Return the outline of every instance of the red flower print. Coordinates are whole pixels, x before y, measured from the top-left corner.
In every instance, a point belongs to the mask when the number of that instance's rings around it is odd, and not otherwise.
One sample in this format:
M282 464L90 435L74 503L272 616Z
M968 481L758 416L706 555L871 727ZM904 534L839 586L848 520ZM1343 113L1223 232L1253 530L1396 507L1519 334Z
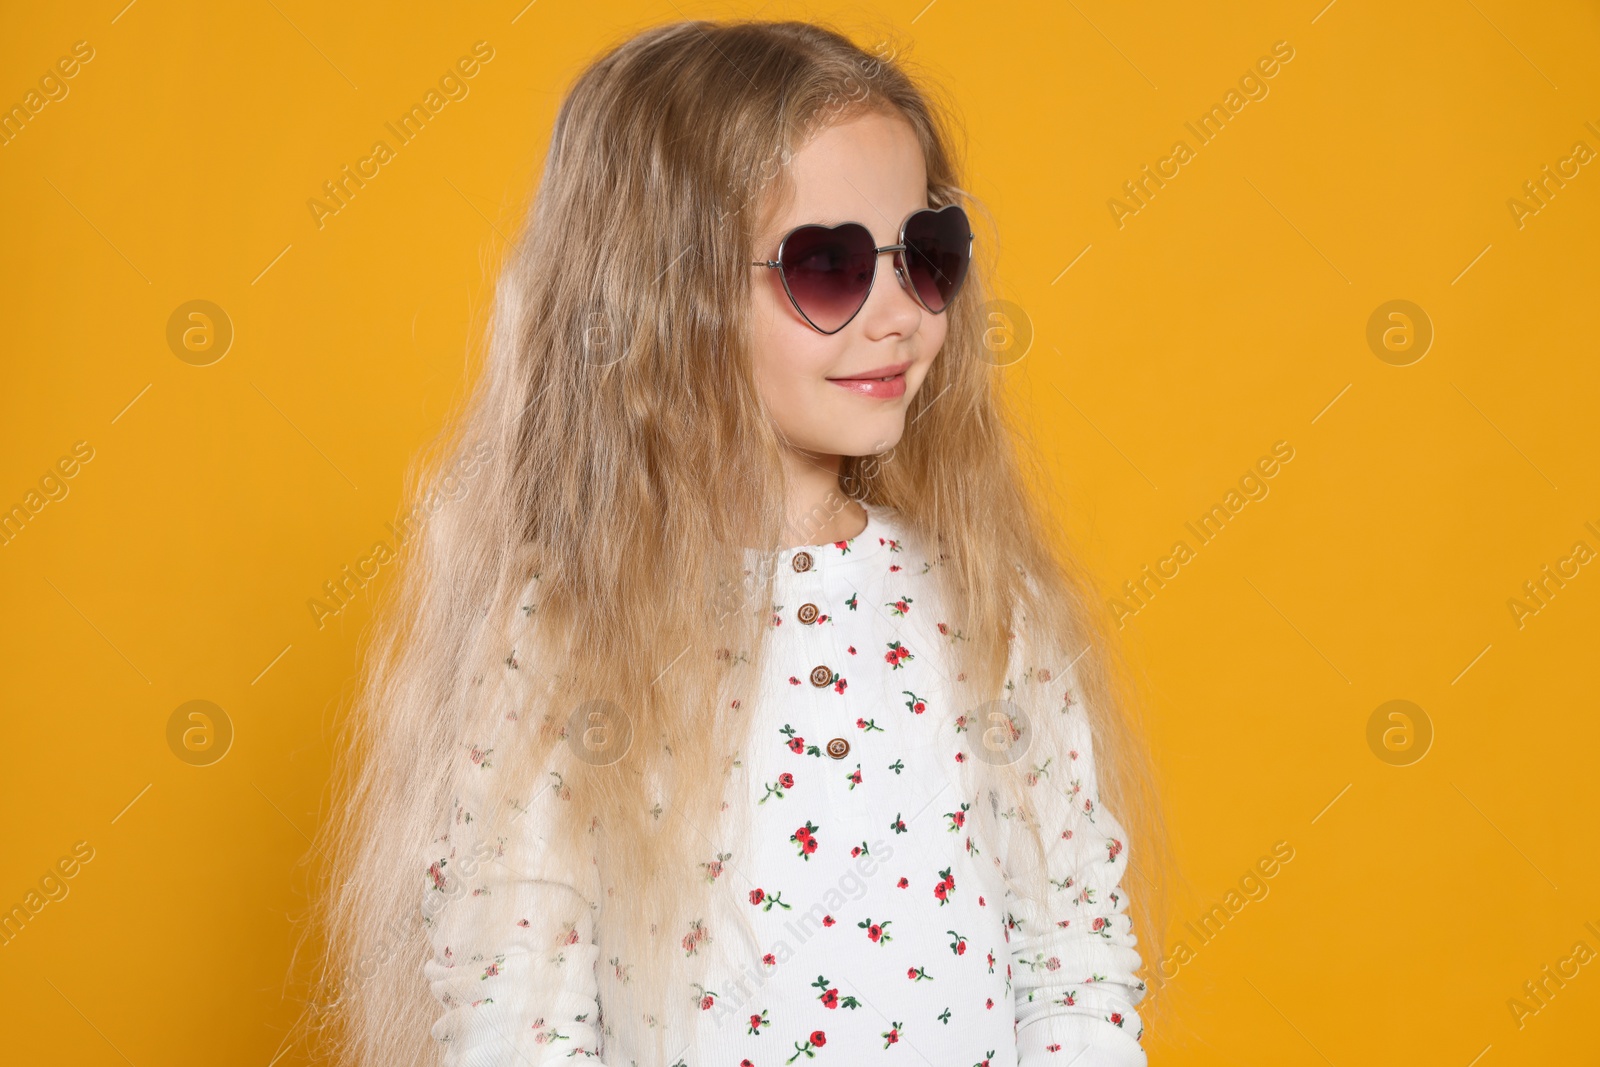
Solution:
M885 1038L884 1048L888 1048L891 1045L899 1041L899 1032L904 1023L894 1020L891 1030L884 1032L880 1035Z
M836 676L837 680L834 686L836 693L842 694L847 686L847 680L841 676Z
M858 927L865 930L869 940L880 944L885 944L893 939L886 929L891 924L892 920L884 920L881 924L872 922L870 917L858 923Z
M768 1024L767 1012L764 1008L761 1013L750 1016L748 1033L757 1034L760 1032L760 1027ZM749 1064L750 1060L745 1060L744 1063Z
M1120 1027L1123 1025L1123 1016L1119 1013L1114 1012L1109 1017L1109 1021Z
M801 684L799 679L794 676L790 676L788 680L790 684L794 686L798 686Z
M803 754L821 758L821 749L815 745L807 745L802 737L798 735L792 725L787 723L778 731L788 739L785 743L788 748L796 754Z
M912 653L903 647L901 641L888 642L888 650L885 654L885 661L890 664L892 669L899 669L903 662L914 658Z
M897 888L906 888L909 886L909 882L907 878L902 876L897 883Z
M776 962L775 955L771 953L767 953L763 957L762 961L765 966L775 966Z
M1108 862L1113 861L1123 850L1123 845L1121 841L1117 839L1112 839L1107 842L1108 856Z
M938 632L942 635L948 635L949 631L947 624L943 622L939 622L937 625Z
M908 612L913 599L903 596L893 602L886 604L894 615L898 617L904 617Z
M443 873L443 866L448 861L440 860L430 865L428 874L431 876L435 890L442 890L447 886L447 881Z
M824 927L830 927L836 924L836 922L831 915L825 915L823 922Z
M800 848L799 854L801 858L808 861L810 856L818 850L819 844L813 833L819 828L809 821L790 836L790 840L796 843Z
M762 888L751 889L749 896L751 905L760 905L765 898L765 892Z
M818 996L818 1000L827 1008L831 1010L839 1008L856 1009L860 1008L860 1002L853 996L848 995L841 997L838 991L825 976L819 975L811 985L821 991Z
M681 945L685 948L686 956L696 954L699 946L703 941L709 940L709 933L705 929L702 920L697 919L691 922L689 932L682 938Z
M791 773L786 772L779 774L779 783L782 788L792 788L794 784L794 778Z
M809 1058L816 1056L813 1047L820 1047L826 1044L826 1034L819 1030L812 1032L808 1040L803 1042L795 1042L796 1052L787 1059L785 1063L791 1063L803 1053Z
M948 903L949 897L955 886L955 880L951 872L951 868L947 868L939 872L942 880L934 886L934 895L939 901L941 906Z

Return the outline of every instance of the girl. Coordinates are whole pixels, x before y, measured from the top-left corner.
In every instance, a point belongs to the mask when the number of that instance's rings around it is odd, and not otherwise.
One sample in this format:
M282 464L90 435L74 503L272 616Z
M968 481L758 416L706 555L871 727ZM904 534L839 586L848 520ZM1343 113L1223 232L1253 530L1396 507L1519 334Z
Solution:
M646 31L610 50L581 73L560 107L536 201L497 290L485 371L437 463L471 455L451 500L431 512L386 606L351 724L340 803L320 845L331 859L317 1017L339 1064L523 1065L591 1058L610 1065L763 1066L809 1061L1105 1067L1144 1064L1141 959L1130 902L1154 900L1154 879L1131 880L1128 864L1161 841L1135 731L1113 695L1114 656L1087 587L1026 491L984 336L992 243L975 233L945 120L897 61L809 23L685 22Z

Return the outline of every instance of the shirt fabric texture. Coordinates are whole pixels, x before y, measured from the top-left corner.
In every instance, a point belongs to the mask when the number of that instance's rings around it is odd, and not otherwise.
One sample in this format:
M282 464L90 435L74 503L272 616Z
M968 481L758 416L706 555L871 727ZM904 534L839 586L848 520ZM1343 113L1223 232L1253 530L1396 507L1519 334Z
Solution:
M1070 751L1028 754L1052 887L1049 913L1040 915L997 880L1007 840L977 840L968 816L981 799L963 783L983 724L933 715L963 696L946 649L963 635L942 614L934 561L887 507L867 504L868 526L854 539L778 552L766 664L748 743L733 771L733 797L744 796L749 834L740 850L706 856L708 877L730 879L760 944L748 945L715 915L703 927L722 952L705 985L682 991L699 1000L695 1033L672 1036L681 1067L757 1067L894 1064L969 1067L1146 1067L1136 1006L1146 993L1125 893L1127 842L1123 829L1098 798L1089 731L1069 667L1043 678L1017 671L1012 683L1036 686L1071 723ZM630 1062L603 1033L592 923L556 930L546 918L550 894L576 891L600 900L595 873L552 870L534 830L559 802L551 788L530 799L517 825L529 830L495 842L495 858L464 875L459 858L481 844L475 783L496 774L495 736L462 744L469 775L427 856L422 896L451 892L449 906L423 909L431 951L423 972L443 1011L432 1030L447 1067L519 1067L592 1059L622 1067ZM505 670L523 670L511 648Z

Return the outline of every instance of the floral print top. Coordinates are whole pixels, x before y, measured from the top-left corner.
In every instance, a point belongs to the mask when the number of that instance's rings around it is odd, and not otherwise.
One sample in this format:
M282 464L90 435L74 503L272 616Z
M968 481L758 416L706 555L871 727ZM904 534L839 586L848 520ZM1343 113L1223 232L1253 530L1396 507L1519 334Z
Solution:
M995 1067L1146 1067L1136 1006L1146 992L1122 883L1128 847L1121 825L1098 801L1088 729L1070 669L1014 676L1072 719L1075 742L1066 753L1030 753L1032 795L1048 848L1052 909L1042 917L998 880L1007 842L979 839L969 815L982 800L966 784L978 723L936 714L965 694L948 675L947 647L964 636L941 616L934 561L904 534L892 509L867 504L868 524L858 537L778 553L767 671L734 786L746 796L744 841L706 858L709 877L735 880L739 905L759 942L719 958L706 984L684 992L698 1001L698 1030L682 1036L681 1067L760 1067L883 1064ZM545 894L580 885L581 875L540 869L537 837L486 846L475 833L474 796L458 796L455 812L427 858L422 897L450 893L450 908L424 907L432 952L422 969L444 1011L432 1030L449 1067L540 1065L592 1058L619 1066L633 1062L602 1027L592 923L549 929ZM732 925L713 915L684 934L685 949L742 944ZM492 737L461 749L482 776L495 774Z

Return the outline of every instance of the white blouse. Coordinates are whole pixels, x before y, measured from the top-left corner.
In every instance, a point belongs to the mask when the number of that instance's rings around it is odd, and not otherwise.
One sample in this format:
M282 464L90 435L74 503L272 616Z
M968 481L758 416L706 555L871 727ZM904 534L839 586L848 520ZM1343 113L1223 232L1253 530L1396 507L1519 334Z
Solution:
M964 773L975 733L964 716L942 716L959 694L945 649L962 635L942 618L933 561L904 534L893 511L868 504L868 525L855 539L778 553L766 676L733 786L747 799L748 833L734 849L706 848L708 876L732 880L758 944L717 915L684 934L684 949L719 952L706 985L682 990L700 1006L695 1033L672 1036L680 1067L774 1067L799 1063L1092 1067L1146 1067L1136 1006L1146 992L1121 881L1128 860L1125 832L1099 801L1087 723L1068 668L1051 680L1028 673L1013 683L1042 686L1072 721L1073 747L1063 754L1030 753L1053 887L1051 915L1042 918L997 879L1006 841L977 840L966 816L979 801ZM551 930L547 894L576 890L598 901L594 874L550 871L533 832L494 844L495 860L472 867L459 861L478 845L477 797L468 785L427 857L423 907L432 951L423 973L444 1010L432 1030L448 1067L503 1067L559 1063L580 1055L620 1067L631 1059L601 1032L592 923ZM462 745L476 777L495 774L495 738ZM490 893L517 918L487 929L477 911ZM518 826L536 828L555 789L530 799ZM449 907L427 907L428 896L451 893ZM520 669L512 648L506 670Z

